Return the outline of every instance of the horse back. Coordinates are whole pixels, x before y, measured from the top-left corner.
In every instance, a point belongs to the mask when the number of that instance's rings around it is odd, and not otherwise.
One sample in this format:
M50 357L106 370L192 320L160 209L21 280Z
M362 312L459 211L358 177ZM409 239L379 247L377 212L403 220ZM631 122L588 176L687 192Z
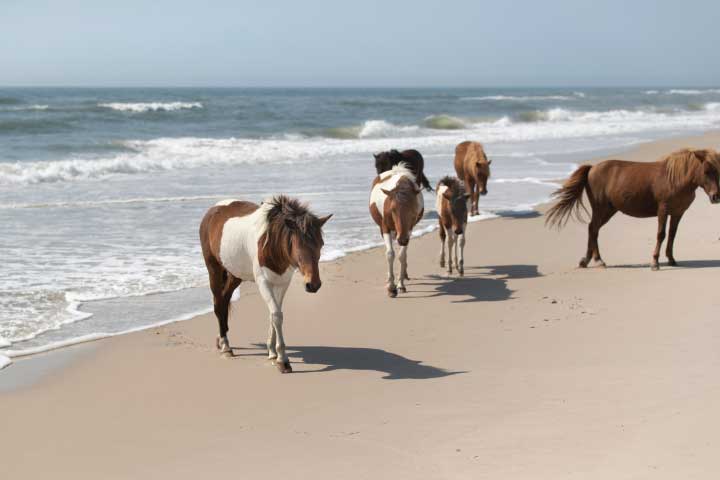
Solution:
M207 262L211 257L220 262L220 247L224 226L230 219L247 216L255 212L260 207L256 204L251 202L236 200L225 200L208 209L201 222L200 231L201 248Z
M657 215L658 202L665 199L667 195L667 182L664 175L664 168L662 162L637 162L618 160L607 160L592 167L588 175L588 185L593 199L596 203L608 202L618 210L628 215L636 217L651 217Z

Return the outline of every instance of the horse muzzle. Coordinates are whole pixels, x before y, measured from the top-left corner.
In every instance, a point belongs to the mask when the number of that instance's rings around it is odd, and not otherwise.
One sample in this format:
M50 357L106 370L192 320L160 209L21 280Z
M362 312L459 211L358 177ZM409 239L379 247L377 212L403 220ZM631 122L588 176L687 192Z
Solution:
M309 293L315 293L321 288L322 282L313 283L308 281L305 285L305 291Z
M720 203L720 193L716 193L710 196L711 203L715 204Z

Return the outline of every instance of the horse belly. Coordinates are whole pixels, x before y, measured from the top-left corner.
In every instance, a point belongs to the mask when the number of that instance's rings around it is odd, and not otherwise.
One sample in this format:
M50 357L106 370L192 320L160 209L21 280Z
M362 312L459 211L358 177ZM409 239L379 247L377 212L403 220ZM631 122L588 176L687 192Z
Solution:
M627 191L611 198L611 204L619 211L627 215L640 218L644 218L657 216L658 205L651 192L633 192Z

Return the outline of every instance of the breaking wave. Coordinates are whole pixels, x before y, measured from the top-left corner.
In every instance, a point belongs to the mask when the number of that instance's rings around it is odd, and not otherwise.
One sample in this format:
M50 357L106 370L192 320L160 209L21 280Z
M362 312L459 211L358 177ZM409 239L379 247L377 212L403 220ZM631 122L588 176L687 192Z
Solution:
M72 158L50 161L11 163L0 163L0 184L31 184L101 178L118 174L131 174L224 165L261 164L265 163L284 164L325 161L346 155L363 155L393 147L402 148L424 148L454 145L469 138L482 138L485 142L522 141L635 134L645 132L684 131L711 128L720 124L720 102L705 103L699 111L682 110L671 112L648 110L577 111L560 108L522 112L514 116L490 121L473 122L445 115L428 116L421 125L398 125L382 120L369 120L355 127L329 129L321 136L289 135L265 138L208 138L188 137L125 141L113 146L119 152L97 158ZM13 126L0 122L0 131ZM24 123L17 128L28 128Z
M123 112L138 113L161 111L174 111L186 109L203 109L203 104L199 102L141 102L133 103L113 102L111 103L99 103L98 107L110 109Z

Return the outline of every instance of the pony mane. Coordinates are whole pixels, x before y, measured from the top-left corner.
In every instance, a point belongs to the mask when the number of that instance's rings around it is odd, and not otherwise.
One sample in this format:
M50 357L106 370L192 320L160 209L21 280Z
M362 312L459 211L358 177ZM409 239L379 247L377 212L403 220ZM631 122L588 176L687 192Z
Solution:
M322 242L321 223L317 216L310 212L306 204L302 204L299 200L290 198L284 195L277 195L262 203L266 213L267 230L266 242L289 241L293 235L299 235L306 242L317 245Z
M450 190L452 194L452 198L455 199L461 196L464 196L466 192L463 183L456 178L449 176L444 176L438 183L437 189L441 186L446 186Z
M688 182L695 173L700 164L696 152L703 152L703 156L720 174L720 160L716 152L712 150L699 150L683 149L671 153L662 160L665 164L667 176L670 185L676 188L682 187L687 182Z

